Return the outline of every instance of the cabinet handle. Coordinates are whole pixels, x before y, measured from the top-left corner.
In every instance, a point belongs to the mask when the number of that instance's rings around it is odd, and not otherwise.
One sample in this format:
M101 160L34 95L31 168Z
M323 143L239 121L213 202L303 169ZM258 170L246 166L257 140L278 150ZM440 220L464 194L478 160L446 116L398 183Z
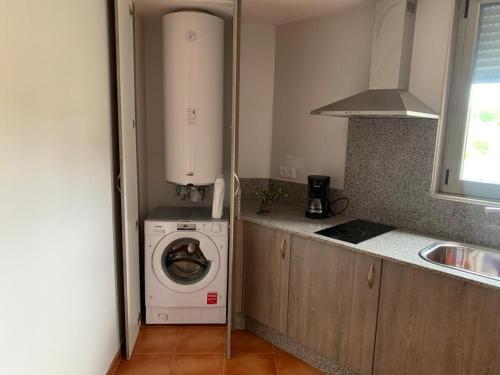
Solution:
M121 173L119 173L116 179L116 187L120 194L122 193L121 188Z
M367 279L369 288L372 289L374 283L375 273L375 266L376 265L372 264L368 273Z
M235 186L236 186L234 193L234 198L237 198L241 191L241 187L240 180L237 174L235 173L233 173L234 179L236 182Z
M284 237L281 242L280 249L282 259L284 259L286 254L285 249L286 240Z

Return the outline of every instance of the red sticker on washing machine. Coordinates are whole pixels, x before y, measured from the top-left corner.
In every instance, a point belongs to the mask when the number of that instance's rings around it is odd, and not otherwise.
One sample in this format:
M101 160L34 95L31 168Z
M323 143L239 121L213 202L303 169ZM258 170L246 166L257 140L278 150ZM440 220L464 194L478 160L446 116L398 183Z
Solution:
M218 293L216 292L208 292L207 295L207 304L210 305L217 304L218 300Z

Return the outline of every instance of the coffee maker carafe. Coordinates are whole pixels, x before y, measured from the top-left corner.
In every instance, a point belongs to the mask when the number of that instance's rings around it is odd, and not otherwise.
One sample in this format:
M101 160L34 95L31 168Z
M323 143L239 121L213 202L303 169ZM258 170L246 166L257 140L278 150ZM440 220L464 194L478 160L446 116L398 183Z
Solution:
M308 177L308 205L305 214L306 217L314 219L323 219L343 213L349 207L349 199L345 197L341 197L332 202L330 199L330 176L312 175ZM344 200L345 203L343 208L339 212L335 212L332 208L336 203Z
M308 205L305 214L306 217L314 219L322 219L331 216L330 201L330 177L328 176L312 175L308 177Z

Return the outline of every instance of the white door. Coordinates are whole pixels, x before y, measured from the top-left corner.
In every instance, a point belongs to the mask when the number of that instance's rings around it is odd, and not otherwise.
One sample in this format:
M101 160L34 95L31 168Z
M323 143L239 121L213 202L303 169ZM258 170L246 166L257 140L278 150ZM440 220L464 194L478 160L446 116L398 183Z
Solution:
M139 232L138 186L137 169L137 153L135 119L135 88L134 65L134 30L133 7L131 0L115 0L115 11L117 46L117 65L119 140L120 144L121 201L122 217L123 257L125 320L125 334L127 359L131 356L139 332L141 303L140 294Z

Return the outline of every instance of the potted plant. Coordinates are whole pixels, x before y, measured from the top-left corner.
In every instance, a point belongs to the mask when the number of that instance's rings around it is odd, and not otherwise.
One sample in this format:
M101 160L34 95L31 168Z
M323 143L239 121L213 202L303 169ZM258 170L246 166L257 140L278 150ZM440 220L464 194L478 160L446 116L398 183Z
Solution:
M260 204L258 209L257 214L263 215L267 215L271 213L271 209L274 204L288 197L288 193L286 189L282 186L275 184L270 184L269 188L259 191L255 194L261 199Z

